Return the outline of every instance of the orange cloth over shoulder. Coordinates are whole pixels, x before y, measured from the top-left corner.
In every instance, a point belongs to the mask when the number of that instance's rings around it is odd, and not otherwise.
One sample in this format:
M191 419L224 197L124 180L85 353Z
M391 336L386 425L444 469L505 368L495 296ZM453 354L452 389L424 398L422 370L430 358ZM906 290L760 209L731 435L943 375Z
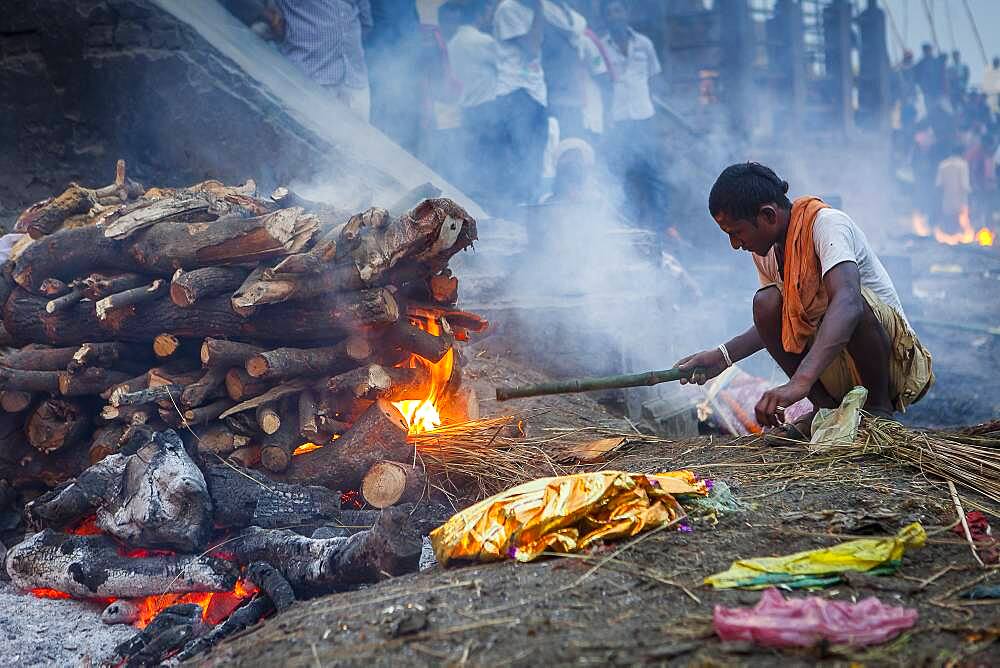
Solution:
M813 241L813 228L818 212L830 207L818 197L808 196L795 199L791 210L784 251L784 283L782 317L782 345L787 352L801 353L810 339L814 335L827 308L828 299L822 283L822 272Z

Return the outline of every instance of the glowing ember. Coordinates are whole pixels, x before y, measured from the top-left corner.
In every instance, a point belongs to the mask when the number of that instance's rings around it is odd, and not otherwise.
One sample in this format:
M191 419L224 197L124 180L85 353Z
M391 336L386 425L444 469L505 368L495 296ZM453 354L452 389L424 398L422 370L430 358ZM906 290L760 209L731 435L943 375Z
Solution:
M292 453L293 457L299 455L314 451L323 448L325 444L319 444L310 442L306 442L297 447ZM342 437L338 434L335 434L331 437L330 442L334 441Z
M96 535L102 533L102 530L96 525L96 515L91 515L83 520L75 527L66 532L77 535Z
M231 592L200 592L181 594L166 594L150 596L133 600L139 610L139 616L135 624L138 628L145 628L162 610L173 605L184 603L194 603L202 607L202 617L208 624L215 625L225 620L246 600L254 595L259 590L251 583L239 579ZM32 595L41 598L65 600L73 598L70 594L53 589L43 588L29 590ZM94 599L104 607L114 602L115 598Z
M341 504L342 508L355 509L359 509L363 508L365 504L364 500L359 491L355 490L349 490L341 494Z
M70 594L53 589L41 588L36 588L29 591L31 594L39 598L56 599L68 599L72 598Z
M979 245L985 247L994 245L995 235L992 231L985 227L983 227L978 232L976 236L976 241Z
M319 449L323 447L322 445L310 442L306 442L299 446L293 451L292 455L295 456L303 454Z
M237 608L258 590L250 583L238 580L232 592L222 592L218 593L204 592L181 594L163 594L132 600L139 607L139 618L134 624L139 628L143 628L151 622L158 613L169 606L181 603L196 603L202 608L204 620L213 625L225 620ZM175 554L171 551L140 548L129 548L119 544L119 552L122 556L139 559L153 556ZM78 535L95 535L103 532L96 526L96 516L90 516L68 532ZM46 588L37 588L30 591L35 597L53 599L72 599L71 595L65 592ZM89 599L106 606L114 602L115 598ZM227 555L213 554L213 556L225 559Z
M918 212L914 212L911 217L911 224L913 233L920 237L927 237L931 235L931 231L926 217Z
M431 431L441 426L442 419L437 405L451 377L454 364L454 349L449 349L439 362L434 363L413 354L409 359L400 366L415 368L419 365L426 366L430 373L430 383L426 397L420 400L409 400L394 402L394 406L400 410L408 425L408 433L412 435ZM413 324L436 336L440 335L441 329L437 320L433 319L416 318L412 320Z
M185 603L194 603L202 607L202 617L205 622L212 625L222 622L248 598L258 591L253 585L242 580L238 580L232 592L223 592L217 593L199 592L183 594L166 594L146 597L135 601L139 608L139 618L134 624L139 628L144 628L164 609L173 605Z

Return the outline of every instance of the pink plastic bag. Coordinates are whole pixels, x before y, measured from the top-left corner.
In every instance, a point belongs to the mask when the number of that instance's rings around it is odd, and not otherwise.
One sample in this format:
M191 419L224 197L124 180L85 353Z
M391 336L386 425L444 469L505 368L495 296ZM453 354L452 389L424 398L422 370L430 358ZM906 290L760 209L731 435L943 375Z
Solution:
M713 618L715 630L720 639L728 641L750 641L761 646L780 647L809 647L824 639L834 644L861 646L883 643L916 624L918 616L917 610L883 605L876 597L869 597L857 603L833 601L813 596L786 600L777 589L771 588L764 591L759 602L752 608L730 608L715 606Z

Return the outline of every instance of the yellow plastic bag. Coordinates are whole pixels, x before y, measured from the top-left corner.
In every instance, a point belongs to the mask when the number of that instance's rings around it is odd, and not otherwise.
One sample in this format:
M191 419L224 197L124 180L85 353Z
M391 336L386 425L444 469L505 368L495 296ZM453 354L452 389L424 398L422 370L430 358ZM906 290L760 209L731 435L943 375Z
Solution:
M569 553L581 550L596 541L631 536L676 520L683 512L672 494L707 495L706 483L696 481L693 472L685 471L649 475L616 471L603 471L539 479L515 487L480 502L454 515L445 524L431 532L430 537L438 562L443 566L451 559L496 560L510 557L523 562L531 561L544 551Z
M829 548L801 552L781 557L769 557L736 561L728 570L705 578L704 582L717 588L729 588L760 589L776 585L791 588L826 585L837 581L839 574L848 571L864 572L879 569L882 573L895 570L907 548L917 548L923 546L927 535L920 523L913 523L901 529L894 537L878 539L862 539L845 542Z

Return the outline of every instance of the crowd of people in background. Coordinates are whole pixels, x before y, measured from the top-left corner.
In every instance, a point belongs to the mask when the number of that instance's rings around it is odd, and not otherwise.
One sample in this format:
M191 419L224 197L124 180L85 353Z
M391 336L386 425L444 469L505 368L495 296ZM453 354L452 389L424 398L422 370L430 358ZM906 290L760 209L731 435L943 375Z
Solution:
M625 214L634 222L653 226L665 207L664 166L658 143L650 140L655 112L649 82L662 71L653 42L630 26L628 0L450 0L418 6L418 0L268 0L254 22L255 32L270 40L305 73L361 117L479 201L497 207L539 203L565 194L572 173L580 170L619 175L614 185L631 207ZM429 7L433 16L422 21L418 11Z
M929 223L950 234L966 233L969 228L996 227L993 217L1000 209L998 182L1000 157L1000 57L995 57L985 74L982 87L978 89L970 87L970 70L957 49L948 54L937 52L931 44L923 44L920 60L915 60L912 52L907 50L894 72L897 112L894 148L902 179L912 188L912 199Z
M583 183L597 174L619 194L625 219L650 229L660 228L667 197L663 143L656 138L657 110L651 90L662 69L654 43L630 23L631 0L227 0L259 6L252 26L331 95L478 201L503 214L513 206L555 201L584 192ZM901 183L930 224L953 233L979 226L996 227L993 214L1000 209L998 169L1000 157L1000 57L994 59L979 89L970 88L970 71L957 50L947 55L924 43L919 61L908 51L892 72L889 88L895 105L893 149ZM859 119L875 100L870 63L885 60L885 20L875 2L857 20L877 40L862 39Z

